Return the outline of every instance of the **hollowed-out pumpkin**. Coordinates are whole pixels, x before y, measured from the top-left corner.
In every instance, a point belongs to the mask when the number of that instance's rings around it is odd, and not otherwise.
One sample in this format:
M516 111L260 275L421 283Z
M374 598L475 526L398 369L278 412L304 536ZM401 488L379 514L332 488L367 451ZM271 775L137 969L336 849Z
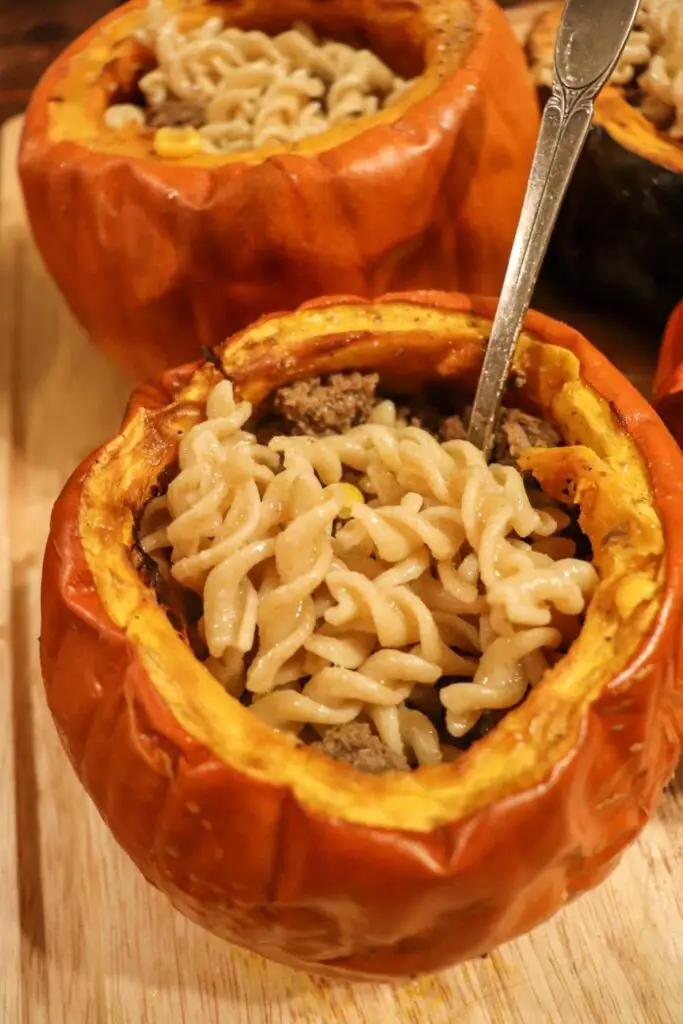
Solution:
M152 130L109 130L101 120L107 105L128 94L150 62L150 53L130 38L145 15L143 0L132 0L98 23L66 50L42 78L28 110L19 166L32 230L46 264L78 318L96 342L137 376L150 375L198 355L200 345L212 345L266 311L293 305L321 293L347 291L372 297L390 288L455 287L491 295L499 290L520 207L538 125L537 103L521 50L494 0L415 0L409 4L384 0L278 0L169 2L169 11L183 10L188 26L217 13L231 25L279 32L300 19L324 36L368 46L402 76L418 78L401 100L384 111L290 146L272 146L236 156L203 155L164 161L153 153Z
M609 84L597 97L593 126L566 195L548 251L548 266L558 279L601 304L634 312L662 326L681 295L680 265L683 260L683 146L657 127L630 101L626 88ZM561 3L539 19L527 45L532 66L547 62L553 51L562 9Z
M77 468L55 506L44 566L41 655L48 702L71 761L114 836L142 871L180 910L220 936L279 961L314 971L385 978L433 970L484 952L539 923L573 897L605 878L648 817L678 761L683 723L680 644L683 595L683 457L660 419L611 364L575 331L538 314L529 314L516 357L520 394L561 431L566 447L527 452L522 461L550 495L577 503L601 579L578 639L523 702L455 763L371 777L273 731L223 690L186 643L141 575L135 550L136 520L160 480L172 472L181 437L202 418L208 391L226 374L239 395L258 406L281 384L303 376L353 368L377 371L388 386L411 389L433 380L471 390L476 381L495 303L426 291L386 296L373 304L352 297L317 300L294 313L269 316L216 349L215 360L179 369L133 395L122 432Z

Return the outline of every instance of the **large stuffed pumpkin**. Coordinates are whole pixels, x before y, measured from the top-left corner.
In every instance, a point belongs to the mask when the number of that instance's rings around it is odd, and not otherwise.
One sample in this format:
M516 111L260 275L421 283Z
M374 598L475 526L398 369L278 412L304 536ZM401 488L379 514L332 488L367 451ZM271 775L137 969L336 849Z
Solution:
M168 373L162 382L136 392L121 433L78 467L55 506L44 567L41 654L47 699L70 760L113 834L144 874L180 911L229 941L308 971L383 979L429 971L481 954L540 923L566 902L604 879L646 823L679 759L683 721L680 654L683 594L683 456L655 413L610 363L576 332L536 313L528 316L515 361L517 398L553 424L565 446L528 450L520 462L550 497L578 506L600 581L577 638L522 702L453 763L370 776L274 730L224 689L193 652L180 625L141 570L136 544L142 510L175 474L182 438L204 418L207 395L227 375L238 399L263 410L276 388L304 377L353 370L376 372L386 385L404 392L435 382L472 393L496 304L455 295L420 293L387 296L373 304L348 298L318 300L291 314L271 315L216 349L211 360Z
M320 294L345 291L370 297L395 288L446 287L493 295L499 290L523 195L538 123L537 105L521 51L494 0L420 0L406 5L380 0L318 2L303 0L168 3L169 12L182 12L182 25L197 25L211 15L221 15L229 25L277 33L300 19L324 37L361 41L414 85L391 107L291 145L271 145L236 155L158 156L153 128L109 128L102 120L109 104L134 93L137 80L154 63L150 52L130 38L143 22L143 0L132 0L101 21L68 48L42 78L28 110L19 166L31 227L47 267L91 337L133 374L144 377L198 356L200 346L211 346L270 309L287 308Z

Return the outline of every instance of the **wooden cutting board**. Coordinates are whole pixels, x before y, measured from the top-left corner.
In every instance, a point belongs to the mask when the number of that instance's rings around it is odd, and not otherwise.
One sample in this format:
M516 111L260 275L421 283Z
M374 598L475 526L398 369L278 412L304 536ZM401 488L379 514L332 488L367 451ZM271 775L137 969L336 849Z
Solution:
M679 772L651 823L611 879L595 892L572 904L545 926L483 960L400 987L336 984L312 979L227 946L180 917L140 876L115 844L78 783L62 751L44 703L38 665L40 563L53 499L76 463L117 428L129 386L89 345L44 273L29 237L15 171L19 120L3 128L0 179L0 824L0 1024L376 1024L679 1024L683 1018L683 771ZM575 319L590 321L633 379L646 388L654 359L646 338L579 310Z

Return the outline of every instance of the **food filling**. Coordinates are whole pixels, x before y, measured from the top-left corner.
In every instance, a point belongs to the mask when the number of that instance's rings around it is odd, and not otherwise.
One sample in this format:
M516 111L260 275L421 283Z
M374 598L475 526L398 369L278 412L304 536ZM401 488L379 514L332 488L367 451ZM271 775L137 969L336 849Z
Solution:
M369 772L404 770L455 758L517 704L575 638L598 577L574 518L518 472L515 459L530 446L556 446L562 442L555 428L526 410L505 409L500 422L493 465L464 438L468 409L452 414L453 397L430 392L406 398L382 396L377 375L355 372L297 381L280 388L257 418L247 401L237 401L230 380L221 381L209 395L205 418L181 439L177 472L166 489L147 504L138 527L138 543L159 598L206 666L227 690L275 729L289 731L328 755Z
M659 130L667 132L674 139L683 139L683 0L642 0L634 29L611 79L612 84L622 87L627 99L643 113ZM545 47L533 68L537 84L548 87L552 85L553 47Z
M238 153L271 144L292 144L338 125L372 114L394 103L409 85L368 49L357 49L342 42L318 39L311 29L301 23L275 36L226 26L220 17L211 17L198 27L183 33L178 17L169 15L162 0L149 0L145 27L138 34L138 41L147 49L153 66L138 80L132 102L115 102L103 113L106 126L117 129L135 125L153 130L156 153L163 158L184 157L200 152L211 154Z

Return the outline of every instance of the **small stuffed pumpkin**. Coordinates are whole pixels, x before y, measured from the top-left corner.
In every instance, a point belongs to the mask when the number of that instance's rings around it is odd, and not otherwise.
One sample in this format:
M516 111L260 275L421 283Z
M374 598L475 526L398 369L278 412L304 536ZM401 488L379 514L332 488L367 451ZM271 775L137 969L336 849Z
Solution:
M134 88L141 72L150 70L150 52L130 39L145 14L143 0L130 0L83 35L53 64L37 87L28 111L19 168L32 230L47 267L91 337L135 376L146 377L198 356L200 345L211 346L266 311L294 305L318 294L343 291L372 296L392 288L455 287L489 295L499 291L521 204L538 125L537 102L521 51L504 16L492 0L420 0L407 4L364 1L256 0L169 3L169 11L183 10L187 26L218 14L231 25L279 32L301 19L323 36L353 40L355 30L397 73L418 79L403 97L388 109L288 147L273 145L235 156L203 155L164 160L154 154L152 130L105 128L102 119L107 104Z
M562 206L548 252L548 266L558 279L605 306L633 311L661 328L682 293L680 267L683 260L683 146L653 125L640 110L628 101L624 88L610 84L597 97L593 126ZM559 4L540 18L531 34L528 47L531 68L546 64L553 51L563 5Z
M439 293L389 295L372 304L353 298L320 299L291 314L270 315L217 349L216 360L175 370L133 396L121 434L77 468L55 506L44 565L41 655L47 699L69 758L115 837L146 876L186 915L230 941L307 971L384 979L431 971L483 953L540 923L569 899L604 879L655 807L680 755L683 716L680 649L683 597L683 457L660 420L613 366L576 332L536 313L529 315L516 358L523 396L559 428L568 447L527 452L522 461L549 494L577 502L601 579L578 640L520 705L454 764L370 777L276 733L228 695L195 657L138 571L134 549L136 517L177 457L179 439L203 417L207 392L227 373L238 395L259 406L277 386L299 377L352 368L377 371L388 386L417 388L430 379L475 386L495 302Z

